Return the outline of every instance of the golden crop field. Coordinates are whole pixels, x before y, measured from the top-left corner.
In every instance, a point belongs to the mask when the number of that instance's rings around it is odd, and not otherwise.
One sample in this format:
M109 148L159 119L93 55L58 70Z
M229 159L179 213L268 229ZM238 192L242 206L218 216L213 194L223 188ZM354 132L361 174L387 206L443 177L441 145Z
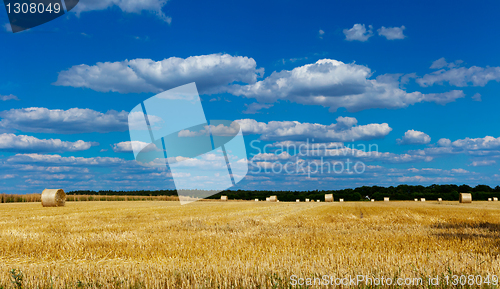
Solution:
M181 207L177 202L157 201L123 202L67 202L65 207L44 208L38 203L12 203L0 204L0 287L9 288L287 288L315 288L319 286L291 286L291 275L306 279L327 275L338 278L361 275L375 277L406 278L424 278L424 284L412 287L424 288L428 277L460 275L500 275L500 202L475 202L471 204L459 204L455 202L352 202L336 203L197 202ZM440 283L439 288L452 287ZM498 287L486 284L482 287Z

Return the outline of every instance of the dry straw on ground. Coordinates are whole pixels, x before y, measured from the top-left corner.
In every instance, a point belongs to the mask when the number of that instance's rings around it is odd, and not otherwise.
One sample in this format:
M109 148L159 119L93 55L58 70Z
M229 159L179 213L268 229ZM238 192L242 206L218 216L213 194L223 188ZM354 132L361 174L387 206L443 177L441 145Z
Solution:
M321 278L324 274L339 277L361 274L377 277L428 277L456 275L489 275L499 272L500 207L494 202L477 202L463 207L456 202L445 202L446 206L429 203L401 202L348 202L339 207L324 203L274 204L263 202L198 202L182 206L175 202L142 201L138 202L67 202L65 207L50 211L36 203L14 203L0 204L0 287L12 288L12 268L23 273L22 288L281 288L289 288L290 275ZM442 285L431 288L448 288Z
M460 193L459 202L462 203L471 203L472 201L472 195L469 193Z
M41 199L41 203L43 207L60 207L65 206L66 198L66 196L65 192L61 189L46 189L42 192Z

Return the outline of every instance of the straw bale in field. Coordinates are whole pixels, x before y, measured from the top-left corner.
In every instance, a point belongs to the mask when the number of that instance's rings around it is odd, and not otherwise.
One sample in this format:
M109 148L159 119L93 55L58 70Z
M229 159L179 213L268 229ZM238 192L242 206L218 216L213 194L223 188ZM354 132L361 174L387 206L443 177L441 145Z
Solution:
M260 199L255 199L255 202L258 202L259 200Z
M221 201L228 201L228 197L226 196L221 196Z
M333 194L325 194L325 202L332 202L334 201Z
M318 202L320 202L320 200L315 201Z
M269 196L268 198L267 196L266 201L269 202L270 200Z
M43 207L54 207L65 206L66 196L65 192L61 189L45 189L42 193L41 198L41 202Z
M376 200L372 199L371 198L371 202L374 202Z
M389 201L389 197L384 197L384 201L388 202Z
M305 202L309 202L311 200L306 198L305 201Z
M421 198L420 200L421 202L425 202L427 200L425 198Z
M442 202L442 198L438 198L438 202Z
M462 203L471 203L472 201L472 195L469 193L460 193L459 202Z
M493 201L498 201L498 199L499 198L495 197L494 196Z
M269 198L271 202L277 202L278 200L276 195L272 195L274 196L270 196Z
M296 199L296 202L300 202L300 199Z
M418 198L415 198L414 201L417 202L418 202Z
M344 202L344 199L339 199L339 202Z
M488 198L488 201L492 201L492 198Z

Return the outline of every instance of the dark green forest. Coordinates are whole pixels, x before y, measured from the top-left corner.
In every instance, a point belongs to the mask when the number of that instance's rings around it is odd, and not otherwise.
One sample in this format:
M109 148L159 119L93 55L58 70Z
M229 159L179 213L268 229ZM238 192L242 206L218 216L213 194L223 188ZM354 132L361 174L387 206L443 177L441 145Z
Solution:
M352 189L333 190L295 191L271 191L229 190L218 193L207 198L212 199L220 199L220 195L227 195L229 199L244 200L253 200L257 198L263 200L271 195L276 195L280 201L295 201L297 198L303 201L307 198L316 200L318 199L324 201L324 194L333 194L335 200L342 198L347 201L367 201L368 199L383 200L384 197L390 197L391 200L412 200L415 198L425 198L428 200L436 200L439 198L450 201L459 199L459 193L471 193L474 200L486 200L489 198L500 197L500 186L492 187L485 185L479 185L472 187L465 185L434 185L426 186L419 186L403 185L386 187L374 186L364 186ZM174 196L178 194L175 190L139 191L109 191L73 191L66 193L69 195L117 195L140 196ZM184 195L197 196L196 191L187 191L182 194Z

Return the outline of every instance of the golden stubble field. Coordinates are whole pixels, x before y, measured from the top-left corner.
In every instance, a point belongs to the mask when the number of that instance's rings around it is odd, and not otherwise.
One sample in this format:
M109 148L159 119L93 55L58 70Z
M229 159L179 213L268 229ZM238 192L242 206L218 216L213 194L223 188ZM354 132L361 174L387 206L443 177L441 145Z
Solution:
M277 288L290 287L290 275L305 278L327 275L341 277L362 274L377 277L428 277L458 274L500 275L500 202L476 202L468 205L455 202L387 202L301 203L235 202L197 202L181 207L177 202L155 201L132 202L69 202L62 208L44 208L38 203L22 203L0 204L0 287L49 288L74 288L82 287L105 288Z

